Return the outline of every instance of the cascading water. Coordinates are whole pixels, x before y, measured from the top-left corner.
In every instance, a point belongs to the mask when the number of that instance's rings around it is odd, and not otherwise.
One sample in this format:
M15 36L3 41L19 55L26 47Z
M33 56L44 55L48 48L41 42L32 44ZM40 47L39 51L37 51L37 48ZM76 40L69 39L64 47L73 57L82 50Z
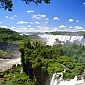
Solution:
M76 78L69 80L71 81L67 81L63 80L62 76L63 78L63 74L58 81L56 78L57 75L58 77L57 73L54 73L51 80L50 85L85 85L85 81L83 79L81 80L77 80L77 76L74 77Z
M40 37L46 40L47 44L46 42L46 45L50 45L53 46L53 44L58 42L58 41L62 42L58 44L66 44L64 43L72 44L70 43L74 44L73 43L85 45L85 38L84 40L83 36L77 36L63 35L56 35L44 34L40 34L42 35L37 35ZM56 40L57 40L57 41L56 42Z
M75 78L68 81L64 80L63 77L63 73L66 72L66 68L67 70L66 65L65 67L62 63L63 68L64 66L64 71L59 73L54 73L50 82L50 85L85 85L85 83L84 79L80 80L77 80L77 76L73 77ZM60 75L62 76L58 79L55 78L58 76Z
M55 80L56 76L56 73L54 73L51 80L50 85L54 85Z

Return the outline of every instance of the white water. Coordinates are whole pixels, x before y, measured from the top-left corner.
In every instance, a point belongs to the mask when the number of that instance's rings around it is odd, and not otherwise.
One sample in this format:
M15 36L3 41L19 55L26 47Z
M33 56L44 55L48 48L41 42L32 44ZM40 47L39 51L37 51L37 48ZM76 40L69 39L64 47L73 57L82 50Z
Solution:
M62 43L60 44L71 43L75 43L85 45L85 38L84 40L83 36L76 36L62 35L56 35L44 34L40 34L42 35L37 35L40 37L46 40L47 43L45 44L53 46L53 44L60 41ZM56 42L56 40L57 40L57 41Z
M85 81L83 79L81 80L77 80L77 76L74 77L76 78L69 80L71 81L67 81L63 80L63 74L58 81L56 78L57 75L58 77L58 74L56 73L54 73L51 80L50 85L85 85Z
M56 73L54 73L51 80L50 85L54 85L56 76Z

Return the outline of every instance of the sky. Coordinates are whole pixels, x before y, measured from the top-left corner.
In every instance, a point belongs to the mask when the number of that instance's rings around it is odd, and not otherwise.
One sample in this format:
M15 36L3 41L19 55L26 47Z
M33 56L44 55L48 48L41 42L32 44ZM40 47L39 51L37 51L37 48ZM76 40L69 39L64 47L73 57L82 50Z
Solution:
M14 3L13 7L12 12L6 11L8 10L0 9L0 27L7 28L11 29L18 32L42 32L59 31L73 31L71 32L78 31L85 31L85 0L51 0L50 4L45 4L44 2L41 4L37 5L33 3L27 4L21 0L13 0L13 5Z

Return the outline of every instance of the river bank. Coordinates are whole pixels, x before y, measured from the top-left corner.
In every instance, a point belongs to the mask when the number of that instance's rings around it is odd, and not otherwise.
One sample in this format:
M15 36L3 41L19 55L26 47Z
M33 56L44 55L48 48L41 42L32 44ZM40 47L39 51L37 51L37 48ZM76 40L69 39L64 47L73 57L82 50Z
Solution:
M0 71L6 71L6 70L11 68L13 64L21 64L21 58L19 56L18 58L8 59L0 59Z

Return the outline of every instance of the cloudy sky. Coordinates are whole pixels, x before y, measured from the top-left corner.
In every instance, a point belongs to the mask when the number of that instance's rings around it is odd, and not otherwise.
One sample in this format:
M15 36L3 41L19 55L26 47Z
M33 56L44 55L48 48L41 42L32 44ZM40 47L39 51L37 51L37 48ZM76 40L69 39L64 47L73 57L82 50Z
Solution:
M85 0L51 0L51 3L46 5L47 4L42 3L42 4L37 5L33 3L27 5L21 0L13 0L14 5L13 7L13 11L11 12L5 11L7 10L0 9L0 27L9 28L16 31L21 32L35 32L39 31L37 32L54 31L76 31L85 30Z

